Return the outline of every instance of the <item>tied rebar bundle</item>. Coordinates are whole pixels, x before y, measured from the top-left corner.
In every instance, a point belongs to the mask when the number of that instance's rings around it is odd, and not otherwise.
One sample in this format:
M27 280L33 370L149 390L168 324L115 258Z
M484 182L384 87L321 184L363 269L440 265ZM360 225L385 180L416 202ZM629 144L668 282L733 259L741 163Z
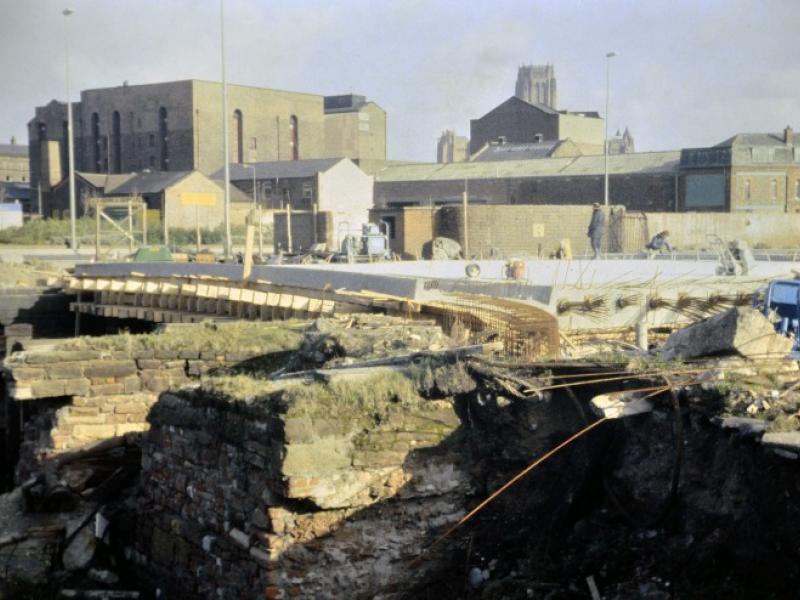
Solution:
M594 297L587 296L581 301L571 301L563 300L559 301L556 308L559 315L561 315L573 312L581 313L594 318L600 318L608 315L607 298L598 296Z

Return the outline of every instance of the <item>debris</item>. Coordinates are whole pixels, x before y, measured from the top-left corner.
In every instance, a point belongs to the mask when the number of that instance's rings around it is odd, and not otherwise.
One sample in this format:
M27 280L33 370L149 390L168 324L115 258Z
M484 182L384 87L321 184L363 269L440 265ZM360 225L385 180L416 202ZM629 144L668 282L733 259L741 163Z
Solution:
M787 432L769 432L765 433L761 440L762 445L766 448L785 458L796 459L800 458L800 431L791 431Z
M712 418L712 422L723 429L733 429L742 435L755 437L759 436L765 432L767 427L766 421L759 419L739 417L730 416L728 417L717 417Z
M591 403L592 408L598 416L613 419L627 417L652 412L653 406L651 402L643 397L632 394L619 394L612 393L608 394L603 394L593 397Z
M592 600L601 600L601 596L600 594L593 575L591 575L586 578L587 585L591 594Z
M422 254L424 259L431 260L456 260L462 258L462 252L461 245L456 241L452 239L444 237L436 237L429 241L424 243L422 247Z
M87 574L89 578L99 583L106 585L116 585L119 581L119 576L112 571L105 569L95 569L93 568L88 570Z
M755 359L782 357L788 354L792 348L792 341L788 338L777 334L769 320L758 311L748 307L735 307L726 312L688 326L672 334L667 340L662 349L662 357L667 360L692 358L726 354L738 354L748 358Z

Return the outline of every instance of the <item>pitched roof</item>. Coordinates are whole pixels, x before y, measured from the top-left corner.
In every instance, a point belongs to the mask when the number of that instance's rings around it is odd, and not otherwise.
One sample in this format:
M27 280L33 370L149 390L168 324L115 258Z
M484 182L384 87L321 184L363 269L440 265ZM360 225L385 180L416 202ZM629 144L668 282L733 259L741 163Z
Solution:
M519 160L449 163L445 164L420 164L388 166L376 174L376 182L380 183L410 181L422 181L540 177L560 177L602 175L604 171L604 155L590 155L588 156L549 158L529 160ZM608 169L611 174L674 173L677 169L680 158L680 151L637 153L608 156Z
M194 171L156 171L146 172L137 173L130 177L120 184L113 187L106 188L105 193L122 194L148 194L159 193L183 179Z
M343 160L350 160L342 158L332 158L328 159L311 159L292 161L278 161L250 163L246 165L231 162L230 169L230 181L244 181L252 179L254 166L257 179L285 179L310 177L327 170ZM212 175L213 179L224 179L224 169L220 169Z
M714 147L731 147L735 145L746 146L784 146L784 132L779 133L739 133L715 145ZM793 144L800 145L800 133L793 133Z
M28 157L28 145L10 144L0 144L0 155L11 156L21 156Z
M495 111L504 106L511 103L520 103L525 107L535 108L542 112L552 115L557 115L559 112L546 105L537 103L528 102L516 96L512 96L493 108L478 119L479 120L484 118Z

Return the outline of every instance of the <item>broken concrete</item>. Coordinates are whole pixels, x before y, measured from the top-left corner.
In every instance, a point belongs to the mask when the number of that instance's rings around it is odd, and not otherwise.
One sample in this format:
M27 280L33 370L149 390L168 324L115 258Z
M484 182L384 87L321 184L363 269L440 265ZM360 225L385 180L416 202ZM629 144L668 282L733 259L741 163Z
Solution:
M667 360L682 359L729 354L735 354L754 359L782 358L791 351L792 343L790 339L776 333L771 322L758 311L748 307L736 307L718 315L688 326L672 334L661 350L661 355Z

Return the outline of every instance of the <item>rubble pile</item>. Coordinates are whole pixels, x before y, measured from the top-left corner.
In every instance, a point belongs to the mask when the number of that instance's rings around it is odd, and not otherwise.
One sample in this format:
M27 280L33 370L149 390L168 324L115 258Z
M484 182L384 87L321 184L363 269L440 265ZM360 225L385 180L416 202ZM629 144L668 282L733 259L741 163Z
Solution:
M443 333L439 325L435 321L423 320L414 321L398 317L367 314L359 314L328 319L318 319L306 330L304 339L296 356L297 362L291 366L295 368L344 365L373 358L404 355L415 352L428 351L437 351L454 345L452 340Z
M115 590L115 598L139 598L138 592L123 551L132 544L133 496L141 461L141 452L137 438L127 436L62 456L57 460L47 462L28 480L13 491L0 497L0 598L43 598L68 597L69 591L99 593Z

